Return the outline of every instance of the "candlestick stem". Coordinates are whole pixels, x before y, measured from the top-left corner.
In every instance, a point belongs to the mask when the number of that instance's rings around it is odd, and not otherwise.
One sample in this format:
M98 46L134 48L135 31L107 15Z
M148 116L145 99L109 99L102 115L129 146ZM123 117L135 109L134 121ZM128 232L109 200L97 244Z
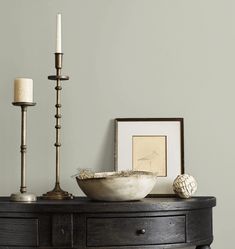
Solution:
M20 191L21 193L25 193L27 191L26 184L26 153L27 149L26 140L27 120L27 107L25 106L21 106L21 126L21 184Z
M61 121L60 123L61 117L61 89L62 89L60 80L58 79L57 78L56 85L56 116L55 114L56 122L56 127L55 125L56 131L56 144L55 142L56 150L56 184L59 184L60 180L60 148L61 144L60 141L60 137ZM58 78L61 73L61 70L58 68L56 69L57 75Z
M72 194L62 190L60 186L60 170L61 164L60 166L61 159L60 161L61 137L61 116L62 118L61 111L61 92L62 88L61 84L61 80L67 80L70 78L67 76L63 76L61 75L62 63L63 53L55 53L55 61L56 75L48 76L48 79L56 81L56 88L55 86L56 94L56 115L55 113L56 123L55 127L56 131L56 141L54 145L55 145L56 149L56 177L55 186L53 190L48 192L42 196L45 199L56 200L71 199L73 198Z
M36 196L33 194L27 193L26 180L26 158L27 146L26 142L27 134L27 107L35 105L37 103L17 102L13 102L13 105L20 106L21 106L21 144L20 148L21 156L21 180L20 193L15 193L11 195L11 201L24 202L31 202L36 201Z

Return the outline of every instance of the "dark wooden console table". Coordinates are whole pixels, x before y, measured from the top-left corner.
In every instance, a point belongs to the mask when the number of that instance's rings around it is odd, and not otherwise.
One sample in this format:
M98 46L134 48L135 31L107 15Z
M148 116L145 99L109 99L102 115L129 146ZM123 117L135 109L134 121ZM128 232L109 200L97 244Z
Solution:
M196 197L185 200L177 198L146 198L140 201L132 202L94 202L82 197L75 198L74 200L62 201L49 201L41 200L31 204L10 202L8 197L0 197L0 249L9 249L14 248L23 249L42 248L40 249L59 248L69 249L73 248L80 249L140 249L144 248L149 249L161 249L174 248L195 245L199 249L209 249L213 240L212 229L212 208L216 203L215 197Z

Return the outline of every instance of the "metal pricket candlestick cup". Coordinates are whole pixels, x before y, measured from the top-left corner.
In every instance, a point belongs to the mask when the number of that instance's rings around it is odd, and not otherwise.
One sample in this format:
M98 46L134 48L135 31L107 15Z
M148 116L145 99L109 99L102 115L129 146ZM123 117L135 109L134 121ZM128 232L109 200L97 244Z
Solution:
M33 202L37 200L36 195L29 193L27 193L26 180L26 155L27 147L26 143L27 123L27 107L33 106L37 104L36 103L30 102L13 102L12 104L16 106L21 106L21 155L21 182L20 191L21 192L12 194L10 198L11 201L22 202Z
M61 189L60 184L60 152L61 144L60 139L61 121L60 123L61 117L61 89L62 91L61 81L69 80L69 76L62 76L61 73L62 65L63 53L55 53L55 61L56 75L55 75L48 76L49 81L50 80L56 81L56 88L55 86L56 94L56 115L55 113L56 123L55 127L56 131L56 141L54 145L55 145L56 149L56 180L54 189L52 191L48 192L42 196L45 199L53 200L57 200L72 199L73 195Z

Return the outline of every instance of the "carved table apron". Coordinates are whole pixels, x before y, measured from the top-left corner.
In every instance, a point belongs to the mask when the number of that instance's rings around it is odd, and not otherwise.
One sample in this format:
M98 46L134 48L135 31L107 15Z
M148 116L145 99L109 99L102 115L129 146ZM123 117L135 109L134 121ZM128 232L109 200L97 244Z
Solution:
M8 197L0 197L0 249L8 249L12 248L25 249L39 248L44 249L54 248L58 249L62 248L91 249L139 249L143 248L150 249L157 249L178 248L194 245L199 249L209 249L213 240L212 223L212 209L216 204L216 199L213 197L194 197L190 199L168 198L146 198L140 201L130 202L95 202L83 197L77 197L72 200L60 201L53 201L39 200L35 203L18 203L10 202Z

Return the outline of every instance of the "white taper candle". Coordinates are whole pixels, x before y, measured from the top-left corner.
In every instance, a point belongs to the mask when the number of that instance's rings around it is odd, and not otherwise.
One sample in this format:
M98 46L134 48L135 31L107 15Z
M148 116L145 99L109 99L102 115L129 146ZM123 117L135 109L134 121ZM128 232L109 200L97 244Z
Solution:
M57 22L57 26L56 41L56 53L62 53L61 38L61 14L57 14L57 20L56 24Z
M33 102L33 80L28 78L16 78L14 81L14 102Z

